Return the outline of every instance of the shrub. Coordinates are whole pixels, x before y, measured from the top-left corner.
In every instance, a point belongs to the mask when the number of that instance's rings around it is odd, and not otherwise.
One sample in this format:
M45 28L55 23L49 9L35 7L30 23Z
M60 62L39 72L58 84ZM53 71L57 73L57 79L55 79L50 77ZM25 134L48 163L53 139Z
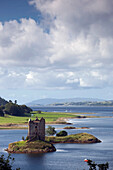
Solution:
M22 136L22 140L25 140L24 136Z
M56 133L55 128L51 126L47 126L49 127L46 129L46 135L51 136L51 135L55 135Z
M29 136L26 136L26 140L29 140Z
M40 114L41 114L41 110L38 110L37 113Z
M5 160L4 155L1 155L0 158L0 170L12 170L12 165L14 162L14 158L11 158L11 157L10 153L6 159ZM16 170L20 170L20 168L16 168Z
M4 114L1 108L0 109L0 116L2 116L3 118Z
M65 131L61 131L55 135L59 137L62 136L67 136L69 134Z

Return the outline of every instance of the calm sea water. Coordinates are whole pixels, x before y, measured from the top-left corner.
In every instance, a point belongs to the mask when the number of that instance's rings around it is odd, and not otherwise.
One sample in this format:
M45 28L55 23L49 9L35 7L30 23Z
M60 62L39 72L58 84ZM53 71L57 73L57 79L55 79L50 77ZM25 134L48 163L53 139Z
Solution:
M15 159L14 168L19 167L23 170L77 170L84 170L82 169L88 170L88 165L84 162L84 158L91 159L97 163L104 163L108 161L110 166L109 170L113 170L113 117L108 118L104 117L106 118L100 118L74 119L70 119L69 122L73 123L73 126L78 127L84 127L82 126L90 127L90 129L84 130L67 130L69 134L79 133L83 132L87 132L94 135L99 138L102 142L103 143L93 144L55 144L57 151L52 153L38 154L12 154L12 157L16 158ZM45 108L38 108L38 110L47 111L77 112L82 113L94 113L95 115L106 116L113 116L113 108L111 107L68 107L70 108L64 107L47 107ZM22 136L27 136L27 130L0 130L0 154L4 154L5 156L9 155L3 149L7 148L9 143L19 140L21 140ZM57 131L58 132L66 126L67 125L54 125Z

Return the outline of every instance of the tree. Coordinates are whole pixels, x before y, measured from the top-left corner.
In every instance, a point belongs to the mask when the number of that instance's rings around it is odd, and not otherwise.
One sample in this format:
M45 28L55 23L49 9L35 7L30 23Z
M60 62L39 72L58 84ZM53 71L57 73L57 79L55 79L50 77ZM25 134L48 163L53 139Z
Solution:
M3 110L11 115L16 116L24 116L24 109L20 106L16 104L12 103L9 103L5 105L5 110Z
M1 155L0 158L0 170L12 170L12 165L14 162L14 158L12 158L10 154L9 154L7 158L4 158L4 155ZM20 168L15 169L18 170L20 170Z
M22 140L25 140L24 136L22 136Z
M21 107L24 111L24 113L29 113L34 110L31 109L31 108L25 105L20 105Z
M55 127L49 126L48 127L46 130L46 135L51 136L51 135L55 135L56 133Z
M14 103L17 104L17 100L15 100Z
M26 106L27 105L20 105L16 104L9 102L11 103L7 103L5 106L5 109L4 110L6 114L9 114L13 116L25 116L25 113L29 113L33 110L31 108Z
M59 137L62 136L67 136L69 134L65 131L61 131L55 135Z
M4 114L1 108L0 109L0 116L4 117Z

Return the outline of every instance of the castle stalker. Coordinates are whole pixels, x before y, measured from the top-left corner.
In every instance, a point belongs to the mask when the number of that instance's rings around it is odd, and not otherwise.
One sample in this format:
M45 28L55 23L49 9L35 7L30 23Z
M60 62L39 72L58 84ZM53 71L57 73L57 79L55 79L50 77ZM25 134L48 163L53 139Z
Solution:
M30 139L32 139L36 137L38 140L43 140L44 142L45 138L45 120L43 117L39 120L37 117L34 121L31 121L31 119L29 119L28 126L28 135Z

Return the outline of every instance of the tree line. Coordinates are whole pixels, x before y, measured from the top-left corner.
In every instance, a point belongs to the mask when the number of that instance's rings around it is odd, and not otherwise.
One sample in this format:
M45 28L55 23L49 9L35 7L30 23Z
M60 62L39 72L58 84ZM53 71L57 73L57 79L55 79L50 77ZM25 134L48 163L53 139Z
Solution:
M5 102L3 103L2 101L2 105L0 107L0 116L4 116L6 114L14 116L25 116L25 113L29 113L33 110L31 108L26 106L27 105L19 105L17 104L17 100L14 101L14 104L10 99L9 102Z

